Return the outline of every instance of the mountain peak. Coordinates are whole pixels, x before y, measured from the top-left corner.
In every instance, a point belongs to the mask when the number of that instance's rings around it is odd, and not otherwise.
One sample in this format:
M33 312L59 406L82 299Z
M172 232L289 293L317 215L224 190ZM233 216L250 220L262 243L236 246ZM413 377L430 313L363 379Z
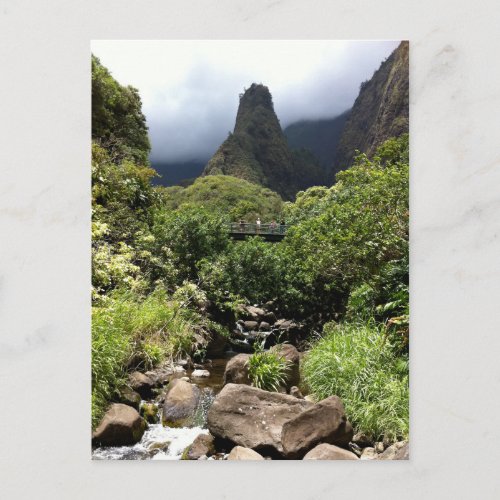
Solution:
M262 84L252 83L250 87L243 92L240 96L240 106L250 106L254 107L259 106L264 106L269 108L273 108L272 97L268 87Z
M205 167L204 175L215 175L219 174L230 175L266 186L288 199L292 199L297 191L319 182L321 175L320 167L315 164L310 164L310 160L302 157L295 159L294 155L289 148L278 119L275 113L271 94L267 86L254 83L240 95L240 100L233 133L223 143Z

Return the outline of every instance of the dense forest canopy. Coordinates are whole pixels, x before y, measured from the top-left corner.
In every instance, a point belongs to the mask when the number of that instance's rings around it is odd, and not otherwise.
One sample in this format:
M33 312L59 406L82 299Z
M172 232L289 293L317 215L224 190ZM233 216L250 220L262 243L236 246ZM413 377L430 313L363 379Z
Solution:
M92 346L92 407L94 427L123 387L128 371L153 368L167 359L185 355L202 360L214 337L231 339L231 326L244 304L271 304L275 314L304 323L311 334L303 340L306 351L302 377L306 388L321 399L335 394L342 398L355 429L377 438L395 439L408 437L408 178L409 172L408 133L386 139L371 155L357 154L350 167L338 173L334 184L326 187L312 180L321 167L313 164L307 152L291 153L272 109L271 94L258 86L242 97L235 130L208 164L204 175L186 187L152 186L156 173L147 162L150 146L140 98L135 88L121 86L96 57L92 57L92 296L93 303ZM272 245L257 237L235 242L229 238L227 222L242 219L253 220L259 217L266 221L284 217L289 228L283 241ZM249 109L245 100L253 100Z

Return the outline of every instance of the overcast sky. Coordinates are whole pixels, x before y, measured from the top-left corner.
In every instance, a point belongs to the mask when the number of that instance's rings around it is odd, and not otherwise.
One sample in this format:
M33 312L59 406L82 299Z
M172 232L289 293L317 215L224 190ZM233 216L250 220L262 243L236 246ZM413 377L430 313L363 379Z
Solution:
M163 161L208 160L233 128L238 104L238 94L254 82L266 84L271 91L276 112L283 128L297 120L334 117L352 106L362 81L367 80L399 43L394 41L231 41L92 41L92 51L111 72L120 84L136 86L141 96L152 143L151 161Z

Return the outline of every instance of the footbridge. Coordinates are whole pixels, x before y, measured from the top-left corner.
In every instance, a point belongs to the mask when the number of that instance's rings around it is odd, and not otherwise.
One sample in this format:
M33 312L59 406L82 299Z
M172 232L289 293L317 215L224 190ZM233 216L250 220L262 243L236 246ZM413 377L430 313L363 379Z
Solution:
M287 231L287 225L276 223L261 224L241 222L233 222L229 224L229 231L230 237L236 240L242 240L248 237L258 236L270 242L278 242L283 239Z

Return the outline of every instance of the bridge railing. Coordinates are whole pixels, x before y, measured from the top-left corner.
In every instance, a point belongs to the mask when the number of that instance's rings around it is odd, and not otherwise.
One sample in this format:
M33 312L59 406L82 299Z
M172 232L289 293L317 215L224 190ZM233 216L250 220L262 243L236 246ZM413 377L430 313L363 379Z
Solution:
M273 234L282 235L286 234L287 229L287 225L276 223L262 223L259 225L254 223L238 222L232 222L229 226L230 233L253 234Z

